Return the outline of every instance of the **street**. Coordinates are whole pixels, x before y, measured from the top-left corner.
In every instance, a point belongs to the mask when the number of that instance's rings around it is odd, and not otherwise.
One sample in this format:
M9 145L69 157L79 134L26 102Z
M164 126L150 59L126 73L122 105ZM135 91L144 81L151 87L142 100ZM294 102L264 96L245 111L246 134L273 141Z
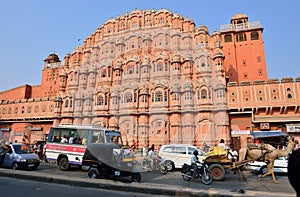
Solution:
M255 174L247 171L245 174L247 181L238 181L238 175L228 171L224 181L215 181L208 185L204 185L199 179L188 181L184 181L179 170L176 170L163 175L159 172L142 172L142 181L139 183L130 181L130 177L126 177L111 179L89 179L87 171L82 170L77 167L73 167L68 171L60 171L55 163L43 163L35 170L31 171L15 170L4 168L0 168L0 177L7 177L15 179L17 188L14 187L14 180L11 180L13 184L7 185L4 179L0 180L1 189L4 184L9 195L3 195L5 196L17 196L20 194L38 193L33 190L40 190L41 187L31 187L31 192L27 187L23 188L26 184L32 185L29 181L36 181L33 185L54 184L59 184L63 188L80 188L84 191L88 189L101 192L104 189L122 193L125 192L131 192L124 195L131 196L132 192L137 193L138 195L134 194L134 196L140 196L140 192L145 196L149 195L182 196L245 196L285 197L295 197L295 192L289 183L287 175L275 175L279 183L277 184L272 181L271 177L260 178ZM56 194L60 192L59 188L49 192L49 193L56 192ZM17 182L19 179L24 180L18 187ZM77 194L81 196L80 190Z
M126 197L130 196L135 197L149 197L152 195L141 194L139 193L125 192L109 190L91 188L83 187L79 187L50 183L43 183L34 181L17 179L4 177L0 177L1 193L1 197L24 197L28 196L33 197L51 197L55 196L72 197L97 197L101 196L118 197Z
M263 178L258 178L257 174L246 171L245 175L247 179L246 181L239 181L237 174L233 174L231 171L227 172L226 176L224 181L215 181L210 185L203 185L200 179L192 180L189 182L183 180L181 174L179 170L174 170L176 171L169 172L165 175L163 175L158 172L148 172L142 173L142 184L160 184L163 186L168 185L177 186L185 190L190 188L192 189L216 190L221 189L228 190L233 192L237 192L241 189L245 191L256 191L267 192L277 194L275 193L295 194L294 189L290 186L287 175L281 174L275 174L280 184L273 183L270 176ZM39 172L56 175L60 175L85 179L89 179L87 175L87 171L83 171L78 168L74 167L67 171L61 171L57 168L56 164L42 163L36 172ZM129 183L131 178L124 177L117 180L123 183Z

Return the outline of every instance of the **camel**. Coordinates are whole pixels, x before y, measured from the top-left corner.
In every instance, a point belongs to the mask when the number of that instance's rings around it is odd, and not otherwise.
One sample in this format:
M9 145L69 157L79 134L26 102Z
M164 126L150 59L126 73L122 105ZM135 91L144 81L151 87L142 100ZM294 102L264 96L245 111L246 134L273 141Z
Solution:
M261 177L261 178L271 174L272 175L272 179L274 183L278 183L277 179L275 178L274 171L274 160L280 157L283 157L288 155L294 147L296 143L294 141L290 140L289 141L286 150L280 150L275 148L269 144L264 144L256 148L248 149L250 148L244 148L240 149L239 154L239 162L246 161L244 160L255 161L264 161L267 165L267 169L268 169L267 173L258 176ZM241 172L243 177L245 181L245 178L242 170ZM238 173L239 175L239 170Z

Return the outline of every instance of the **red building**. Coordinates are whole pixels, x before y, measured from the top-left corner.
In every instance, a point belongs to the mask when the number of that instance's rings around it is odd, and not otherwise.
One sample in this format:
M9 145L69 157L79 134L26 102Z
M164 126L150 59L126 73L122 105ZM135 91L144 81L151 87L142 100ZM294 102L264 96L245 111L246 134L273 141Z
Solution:
M0 133L11 141L24 139L30 142L45 138L51 126L65 123L97 125L121 130L124 142L135 140L141 145L175 143L193 143L200 147L205 143L211 146L219 139L224 138L227 143L235 142L236 147L244 146L252 131L261 129L259 125L269 125L268 129L274 129L295 132L299 122L299 79L268 80L262 35L263 29L258 22L248 22L248 17L242 13L233 16L229 25L221 25L221 31L214 31L211 36L206 26L195 27L194 21L163 9L158 11L150 10L135 10L130 13L107 21L84 40L83 45L76 48L72 54L66 54L62 63L56 54L50 54L44 61L41 84L36 86L23 85L0 93Z

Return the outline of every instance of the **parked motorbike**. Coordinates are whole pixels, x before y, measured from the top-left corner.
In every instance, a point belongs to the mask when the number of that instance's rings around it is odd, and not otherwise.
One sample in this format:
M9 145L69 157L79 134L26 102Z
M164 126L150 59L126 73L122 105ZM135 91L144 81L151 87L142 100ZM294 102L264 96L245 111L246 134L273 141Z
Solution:
M145 157L142 162L142 166L145 171L152 171L159 170L162 174L166 174L168 170L167 171L167 167L164 164L164 162L161 157L158 156L154 158ZM153 161L153 166L152 163L152 159Z
M189 181L192 179L202 178L201 179L202 183L206 185L208 185L212 183L213 181L213 177L211 173L208 169L208 165L206 164L202 161L199 161L195 164L197 165L196 172L194 172L194 169L192 165L184 164L181 170L181 175L182 173L183 180L188 181Z

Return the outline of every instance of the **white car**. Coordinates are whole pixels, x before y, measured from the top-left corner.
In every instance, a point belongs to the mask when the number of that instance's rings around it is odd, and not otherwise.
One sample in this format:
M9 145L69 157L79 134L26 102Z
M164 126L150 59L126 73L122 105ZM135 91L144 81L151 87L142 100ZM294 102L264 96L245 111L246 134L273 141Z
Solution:
M288 159L288 157L281 157L277 159L275 159L274 164L274 172L277 173L287 173ZM255 161L253 162L249 162L248 165L248 169L253 172L258 172L259 174L263 174L267 172L267 164L265 162L259 161Z
M205 152L192 145L188 144L171 144L167 145L162 145L159 152L159 156L164 160L164 164L167 166L168 170L172 170L176 168L181 168L184 164L185 163L190 164L191 162L191 158L193 155L193 153L195 150L199 152L198 156L199 160L203 160L205 158L206 154Z

